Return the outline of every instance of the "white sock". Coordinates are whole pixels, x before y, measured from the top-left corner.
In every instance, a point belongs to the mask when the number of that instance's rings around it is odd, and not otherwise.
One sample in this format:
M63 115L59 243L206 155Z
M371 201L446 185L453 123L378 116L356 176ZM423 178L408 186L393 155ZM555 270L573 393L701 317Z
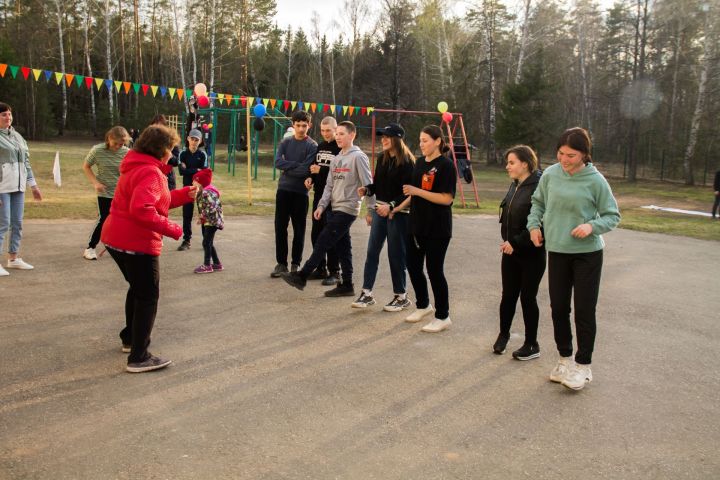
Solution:
M401 300L406 300L407 296L407 293L404 293L400 294L394 294Z
M370 290L364 289L363 288L362 293L368 296L372 296L372 291Z

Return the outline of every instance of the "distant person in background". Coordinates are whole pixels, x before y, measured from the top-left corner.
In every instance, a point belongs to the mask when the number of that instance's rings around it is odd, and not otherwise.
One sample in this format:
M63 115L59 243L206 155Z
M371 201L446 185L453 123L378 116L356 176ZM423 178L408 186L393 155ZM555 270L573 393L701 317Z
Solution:
M34 178L30 163L28 146L23 138L12 126L13 119L12 110L8 104L0 102L0 248L2 248L5 233L11 230L8 246L8 257L7 268L13 269L30 270L33 266L25 262L18 256L22 234L22 227L26 186L30 187L33 197L37 201L42 200L42 194ZM0 265L0 276L9 276L8 272Z
M169 189L173 191L176 187L176 182L175 167L179 167L179 156L180 152L179 145L175 145L172 150L172 156L168 162L168 164L172 167L170 171L167 176ZM165 116L161 114L157 115L151 120L150 125L160 125L170 127Z
M712 210L712 218L717 218L717 213L720 206L720 170L718 170L715 175L713 187L714 193L714 202Z
M137 140L140 134L140 133L139 129L132 128L130 134L130 146L134 145L134 144Z
M180 163L179 167L179 171L183 178L183 186L188 186L192 185L194 175L199 171L208 167L207 156L205 152L198 148L202 140L202 134L198 129L192 129L186 139L189 145L188 149L181 152L179 158ZM191 245L192 231L192 222L194 209L194 205L192 203L183 205L183 241L178 248L179 252L189 249Z
M83 255L86 260L97 260L96 246L99 244L102 227L110 211L111 204L120 174L120 165L128 150L126 144L131 138L125 128L121 126L115 126L106 132L104 143L93 146L85 158L82 168L86 177L93 186L97 196L98 213L99 215ZM93 172L93 165L98 173Z
M560 358L550 375L550 380L561 384L570 389L579 390L592 380L591 363L596 334L596 306L598 300L605 243L601 235L614 229L620 221L619 208L607 181L591 162L592 143L588 132L584 129L577 127L564 131L557 143L557 163L545 169L532 198L532 205L527 224L531 239L536 247L545 246L548 252L548 282L555 341ZM573 337L570 317L572 300L574 309L577 350L573 361Z

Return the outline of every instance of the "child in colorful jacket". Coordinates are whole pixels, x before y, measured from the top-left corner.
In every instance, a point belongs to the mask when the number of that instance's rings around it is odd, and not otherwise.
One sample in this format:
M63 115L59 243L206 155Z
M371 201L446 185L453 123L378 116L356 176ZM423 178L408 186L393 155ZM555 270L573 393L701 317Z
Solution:
M215 233L224 228L224 220L223 216L219 190L211 184L212 178L212 169L202 169L193 176L193 185L198 186L198 194L196 198L199 217L198 222L201 226L202 230L204 257L204 263L194 269L194 273L211 273L217 271L222 271L223 267L218 257L214 244Z

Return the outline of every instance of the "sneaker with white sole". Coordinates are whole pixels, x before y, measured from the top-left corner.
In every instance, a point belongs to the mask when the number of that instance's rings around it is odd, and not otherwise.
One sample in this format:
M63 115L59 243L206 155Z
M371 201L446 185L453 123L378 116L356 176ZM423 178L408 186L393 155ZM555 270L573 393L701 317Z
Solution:
M551 372L549 377L552 382L561 383L564 379L572 367L574 363L572 357L561 357Z
M159 357L151 355L148 359L142 362L136 362L127 364L126 370L131 373L139 373L161 369L166 367L173 362L167 359L163 359Z
M31 265L25 262L20 258L19 257L13 260L8 260L7 264L7 268L13 269L28 270L34 269L35 268Z
M437 333L447 329L451 326L452 322L449 317L445 319L439 319L435 318L429 323L422 327L422 332L433 333Z
M363 290L357 300L351 304L352 308L367 308L367 307L375 304L376 302L371 292L367 292Z
M405 318L405 322L414 323L418 322L428 315L434 313L435 309L432 305L428 305L428 307L422 309L418 309L407 317Z
M97 254L95 248L86 248L83 254L83 258L87 259L88 260L97 260Z
M592 373L590 365L576 364L571 368L569 372L561 382L563 386L573 390L580 390L584 388L586 384L592 382Z
M8 271L6 270L1 266L0 267L0 276L8 276L10 275Z
M383 308L384 311L391 312L398 312L410 307L412 304L410 300L409 300L406 295L404 299L401 296L396 294L393 299L387 304Z

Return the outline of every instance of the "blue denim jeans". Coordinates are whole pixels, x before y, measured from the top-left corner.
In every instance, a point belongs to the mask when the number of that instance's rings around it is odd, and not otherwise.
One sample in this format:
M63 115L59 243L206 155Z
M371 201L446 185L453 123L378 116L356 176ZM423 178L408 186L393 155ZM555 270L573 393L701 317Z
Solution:
M8 248L8 252L12 254L18 253L22 236L22 225L24 209L24 192L17 191L10 193L0 193L0 201L3 203L0 206L0 248L2 248L3 243L6 232L10 229L11 231Z
M373 210L371 229L368 241L367 254L364 271L363 289L372 290L376 279L380 254L387 237L388 251L388 257L394 294L406 294L406 242L408 215L400 213L395 215L392 219L380 216Z

